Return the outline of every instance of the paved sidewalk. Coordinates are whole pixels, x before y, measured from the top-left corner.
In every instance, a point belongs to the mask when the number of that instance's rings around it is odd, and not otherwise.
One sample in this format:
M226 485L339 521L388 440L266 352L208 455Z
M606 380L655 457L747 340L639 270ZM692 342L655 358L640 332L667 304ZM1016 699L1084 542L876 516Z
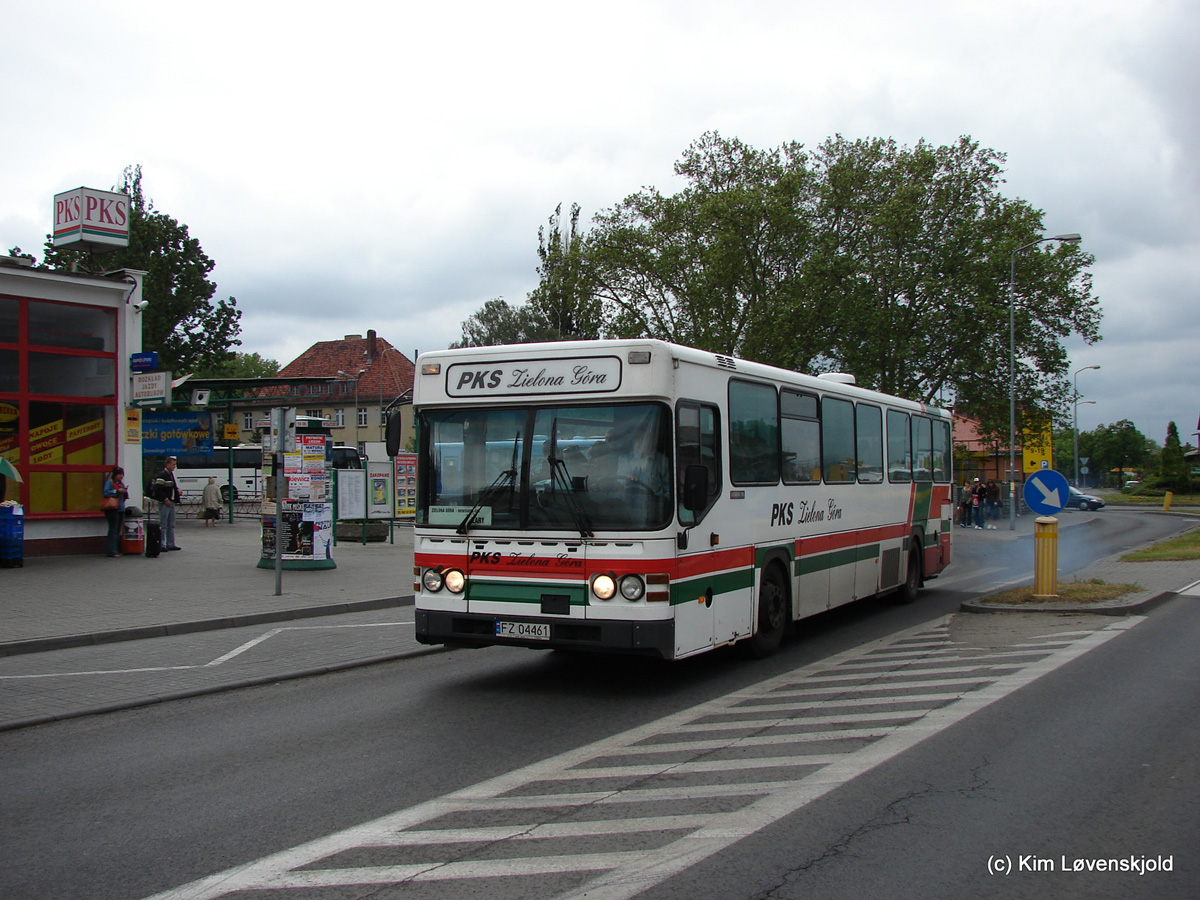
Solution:
M256 568L261 554L260 529L256 519L240 519L206 528L201 520L180 520L176 536L182 550L153 557L129 556L113 559L101 555L25 558L23 568L0 569L0 656L131 639L395 606L412 597L412 527L397 524L393 542L339 541L332 554L337 568L325 570L283 570L281 595L275 596L275 570Z

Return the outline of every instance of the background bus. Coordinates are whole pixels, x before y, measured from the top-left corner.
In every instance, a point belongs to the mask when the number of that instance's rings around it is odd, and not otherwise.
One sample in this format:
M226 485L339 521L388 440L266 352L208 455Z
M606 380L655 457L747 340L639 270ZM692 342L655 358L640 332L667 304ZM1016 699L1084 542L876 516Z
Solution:
M185 453L177 454L176 481L185 499L199 499L210 476L215 477L224 503L229 504L232 500L261 498L263 490L262 461L262 450L259 445L238 445L234 448L215 446L213 454ZM155 460L155 473L161 470L165 461L165 456ZM231 471L231 449L232 453L232 476Z

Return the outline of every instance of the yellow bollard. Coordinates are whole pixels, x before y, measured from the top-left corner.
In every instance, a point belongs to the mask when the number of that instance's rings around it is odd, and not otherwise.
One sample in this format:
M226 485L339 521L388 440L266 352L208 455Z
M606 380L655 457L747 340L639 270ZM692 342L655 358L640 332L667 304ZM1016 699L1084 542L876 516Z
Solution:
M1170 510L1173 498L1173 492L1167 491L1165 494L1163 507L1161 511L1168 511Z
M1035 527L1035 576L1033 598L1037 600L1050 600L1057 599L1057 558L1058 520L1054 517L1037 517Z

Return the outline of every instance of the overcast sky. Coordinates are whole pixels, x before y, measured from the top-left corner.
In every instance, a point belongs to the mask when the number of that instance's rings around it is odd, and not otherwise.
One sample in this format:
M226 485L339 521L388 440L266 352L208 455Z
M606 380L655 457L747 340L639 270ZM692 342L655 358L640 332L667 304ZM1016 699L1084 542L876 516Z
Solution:
M535 285L537 231L558 204L580 203L585 221L646 185L673 191L672 165L688 145L709 129L764 149L795 140L812 147L834 134L947 144L963 134L1008 155L1006 193L1045 211L1046 234L1078 231L1096 258L1094 287L1104 311L1101 343L1068 340L1073 370L1100 365L1079 375L1081 431L1127 418L1160 444L1170 419L1193 445L1200 411L1200 52L1200 5L1191 0L1068 0L1057 2L809 2L805 0L617 0L596 4L512 0L506 3L268 3L58 2L0 1L0 86L4 100L0 146L0 252L17 245L38 255L52 224L52 195L81 185L109 190L130 163L143 166L143 189L157 209L182 222L216 263L217 297L235 296L243 313L242 348L286 363L313 343L374 329L406 353L441 348L461 335L460 323L493 296L519 303Z

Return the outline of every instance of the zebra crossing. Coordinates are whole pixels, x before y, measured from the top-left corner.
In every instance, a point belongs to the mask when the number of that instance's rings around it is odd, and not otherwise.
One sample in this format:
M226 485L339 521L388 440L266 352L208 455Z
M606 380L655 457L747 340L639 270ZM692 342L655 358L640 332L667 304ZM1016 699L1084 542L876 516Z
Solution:
M396 813L154 896L153 900L204 900L250 891L271 900L313 896L312 889L321 888L320 896L358 896L365 886L392 886L387 896L431 898L462 896L464 884L486 884L487 896L553 900L626 900L776 821L975 712L1142 622L1139 616L1095 626L1033 634L993 647L956 637L947 617L782 675L646 725Z

